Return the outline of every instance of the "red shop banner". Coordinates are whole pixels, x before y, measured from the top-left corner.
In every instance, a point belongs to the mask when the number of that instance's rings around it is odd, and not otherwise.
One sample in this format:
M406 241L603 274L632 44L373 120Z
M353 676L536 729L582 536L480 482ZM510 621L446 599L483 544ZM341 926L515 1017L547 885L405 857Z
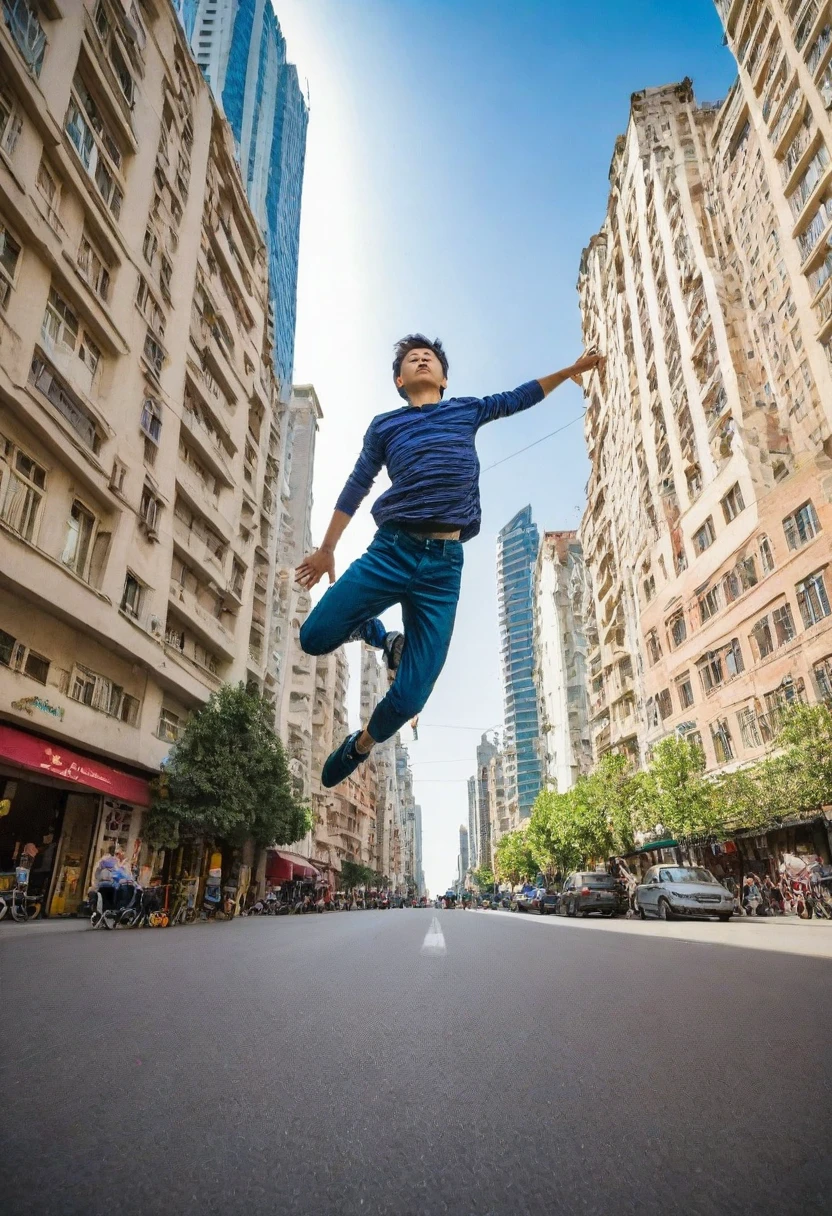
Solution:
M121 772L101 762L77 754L55 741L49 742L7 726L0 726L0 758L20 767L71 782L106 794L116 799L143 807L150 806L148 781Z

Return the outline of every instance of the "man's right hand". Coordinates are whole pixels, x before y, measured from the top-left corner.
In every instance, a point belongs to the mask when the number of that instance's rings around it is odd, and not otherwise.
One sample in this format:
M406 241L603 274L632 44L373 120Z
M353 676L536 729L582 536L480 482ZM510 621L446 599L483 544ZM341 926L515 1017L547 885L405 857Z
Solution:
M330 584L335 581L335 574L334 551L325 547L321 547L306 557L296 569L296 580L303 587L308 590L315 586L320 580L324 574L328 575Z

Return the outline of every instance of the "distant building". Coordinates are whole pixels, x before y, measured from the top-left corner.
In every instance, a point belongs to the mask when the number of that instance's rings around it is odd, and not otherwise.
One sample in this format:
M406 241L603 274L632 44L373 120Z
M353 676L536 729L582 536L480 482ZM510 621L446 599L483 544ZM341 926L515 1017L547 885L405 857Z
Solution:
M590 737L586 658L586 640L583 621L584 606L588 593L582 550L575 530L544 533L535 570L534 595L534 676L538 694L541 729L541 753L545 781L561 793L568 790L580 776L589 772L592 760Z
M478 835L477 786L477 779L473 776L468 778L468 826L469 860L470 869L475 870L479 864Z
M198 64L233 131L240 168L251 206L266 237L274 324L273 342L275 367L281 387L281 399L287 401L291 386L294 355L300 217L308 112L294 65L286 63L286 44L270 0L179 0L179 13Z
M532 519L531 507L527 506L513 517L498 534L497 565L498 598L505 711L505 771L508 800L519 821L527 818L542 784L541 762L538 749L539 731L537 695L533 678L533 639L534 625L533 602L533 574L539 546L538 530Z
M498 752L497 745L489 739L487 734L483 734L480 743L477 747L477 770L474 778L469 780L469 799L472 780L474 784L475 814L477 837L477 867L492 865L492 842L491 819L489 801L489 774L491 762Z
M470 858L469 855L469 833L466 825L460 825L459 832L458 878L460 886L464 885L465 879L469 869Z

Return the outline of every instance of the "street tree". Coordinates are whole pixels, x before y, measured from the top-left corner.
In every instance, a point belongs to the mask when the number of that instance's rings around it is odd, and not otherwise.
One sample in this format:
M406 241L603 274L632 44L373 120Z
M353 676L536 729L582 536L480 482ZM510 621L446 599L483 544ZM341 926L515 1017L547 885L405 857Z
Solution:
M342 860L341 867L340 884L343 889L350 892L359 887L367 887L372 885L376 878L376 873L372 868L361 863L348 860Z
M508 882L513 886L522 880L531 880L537 876L539 868L527 839L525 830L519 829L501 836L494 850L495 873L500 880Z
M482 891L493 887L495 883L495 876L493 870L487 866L483 865L472 872L472 877L478 888Z
M262 847L293 842L306 834L311 824L311 813L295 801L284 748L273 728L273 710L261 697L241 685L225 685L211 695L208 703L192 715L179 739L174 743L165 767L154 785L154 801L144 826L147 838L159 846L174 847L184 840L202 839L221 847L224 872L231 854L249 840Z

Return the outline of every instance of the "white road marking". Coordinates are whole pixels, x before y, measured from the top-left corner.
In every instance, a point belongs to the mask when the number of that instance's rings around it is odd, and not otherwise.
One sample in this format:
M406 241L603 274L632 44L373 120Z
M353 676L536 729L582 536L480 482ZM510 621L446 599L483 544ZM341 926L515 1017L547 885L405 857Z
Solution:
M446 953L446 945L443 933L437 917L434 916L429 929L425 936L421 949L421 954L433 954L437 955Z

